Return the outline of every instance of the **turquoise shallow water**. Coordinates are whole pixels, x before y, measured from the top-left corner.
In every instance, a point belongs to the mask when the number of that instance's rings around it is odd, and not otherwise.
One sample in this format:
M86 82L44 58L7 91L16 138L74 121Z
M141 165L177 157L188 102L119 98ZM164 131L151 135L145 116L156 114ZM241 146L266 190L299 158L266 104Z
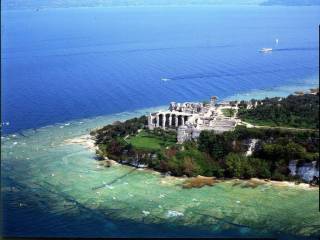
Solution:
M267 97L271 98L272 97L285 97L289 95L289 94L293 94L296 91L307 91L307 92L312 88L318 88L319 86L319 77L315 75L315 76L307 78L301 80L300 83L292 85L284 85L276 87L264 89L260 89L252 90L246 92L233 95L229 97L224 98L223 100L237 100L239 99L244 100L259 99L263 99Z
M162 107L131 112L61 123L37 129L26 130L21 133L7 135L1 137L1 169L3 206L4 234L11 236L207 236L276 236L284 239L315 238L320 234L319 191L288 187L277 187L266 184L253 188L243 188L242 184L234 186L232 181L219 183L212 187L204 187L200 189L182 189L180 185L183 180L164 176L152 171L136 170L126 166L118 165L107 168L98 163L93 152L80 145L64 143L64 140L87 134L90 129L118 120L122 120L141 115ZM251 92L246 94L258 96L271 95L280 91L289 93L295 86L287 86L267 92Z

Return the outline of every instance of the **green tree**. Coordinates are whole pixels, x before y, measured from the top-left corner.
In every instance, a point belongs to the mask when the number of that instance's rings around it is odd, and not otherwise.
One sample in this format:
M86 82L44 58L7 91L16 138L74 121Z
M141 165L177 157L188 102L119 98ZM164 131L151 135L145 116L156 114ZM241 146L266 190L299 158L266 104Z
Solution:
M229 177L233 177L242 178L244 174L244 169L243 162L245 158L245 157L239 154L233 153L229 153L226 157L226 171L228 176L229 174Z

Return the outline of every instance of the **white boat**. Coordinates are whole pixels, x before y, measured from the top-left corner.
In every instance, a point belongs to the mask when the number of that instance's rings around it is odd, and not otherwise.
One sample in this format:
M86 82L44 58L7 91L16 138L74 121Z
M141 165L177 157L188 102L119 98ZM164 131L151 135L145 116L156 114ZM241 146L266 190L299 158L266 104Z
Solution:
M165 81L170 81L170 79L168 78L161 78L162 81L167 82Z
M258 51L262 52L270 52L274 49L270 48L262 48L262 49Z

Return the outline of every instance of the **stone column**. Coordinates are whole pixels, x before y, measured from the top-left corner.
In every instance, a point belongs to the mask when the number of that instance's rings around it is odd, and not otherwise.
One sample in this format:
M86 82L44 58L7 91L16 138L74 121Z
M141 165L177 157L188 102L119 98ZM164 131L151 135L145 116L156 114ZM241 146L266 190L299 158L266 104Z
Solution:
M162 114L163 118L162 116L162 125L163 129L165 129L166 115L167 114Z
M159 127L159 114L157 114L156 117L156 127Z
M175 115L175 127L178 127L178 115Z
M170 113L169 118L169 127L171 127L172 123L172 115Z
M148 124L149 126L152 122L152 118L151 114L149 114L148 119Z
M149 114L148 119L148 127L150 130L153 129L153 118L151 114Z
M184 122L184 116L181 117L182 123L182 127L185 123Z

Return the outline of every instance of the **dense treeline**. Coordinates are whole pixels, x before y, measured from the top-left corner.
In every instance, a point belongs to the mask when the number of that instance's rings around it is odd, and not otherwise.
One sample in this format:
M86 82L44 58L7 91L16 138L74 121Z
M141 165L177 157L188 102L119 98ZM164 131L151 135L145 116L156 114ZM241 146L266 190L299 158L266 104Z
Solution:
M123 123L118 122L91 133L96 136L96 142L99 147L98 155L103 156L107 156L112 159L122 162L135 162L146 163L149 167L162 172L170 172L172 175L179 176L185 175L190 176L195 176L199 175L229 178L249 178L253 177L266 178L270 178L276 180L289 180L296 179L289 175L288 163L292 160L299 160L300 163L315 161L319 164L319 133L316 131L299 131L276 129L247 128L243 126L238 126L235 131L217 134L212 131L202 131L197 141L189 141L181 145L175 144L169 147L164 147L158 150L146 150L136 149L124 139L128 135L133 135L137 133L139 129L144 128L147 119L143 117L129 120ZM158 136L172 138L175 132L157 129L154 131L143 130ZM257 139L257 143L251 156L246 156L245 154L252 139Z
M126 153L133 156L134 154L131 144L127 144L124 138L128 135L133 135L137 133L139 129L144 128L147 123L147 116L140 116L142 117L130 119L124 122L119 122L119 121L112 123L114 124L107 125L100 129L92 131L90 134L95 136L95 142L97 146L98 144L99 149L97 153L99 157L107 156L115 160L119 160L124 157L122 155Z
M291 95L286 98L282 99L278 97L274 98L267 98L263 100L252 100L253 103L257 103L256 107L250 109L246 109L246 102L240 102L240 108L238 113L238 117L244 120L258 125L279 126L283 126L301 128L319 128L319 95L309 94L305 94L300 96Z
M319 161L319 134L315 131L295 131L276 129L264 129L237 127L236 131L232 132L228 132L219 136L217 141L213 138L217 138L213 132L204 132L200 136L199 141L199 145L205 152L209 152L214 159L220 159L220 166L225 172L224 176L231 177L241 177L245 178L255 176L265 178L270 178L278 180L290 179L288 165L290 160L298 160L301 162ZM248 139L259 139L252 156L248 157L244 156L244 149L246 152ZM214 148L211 145L217 144Z
M234 132L226 132L223 134L216 134L212 131L202 131L197 143L193 142L186 143L181 147L174 146L171 148L162 152L159 159L154 161L152 167L165 171L170 171L175 175L183 175L194 176L199 174L206 176L248 178L252 177L269 178L277 180L292 179L289 175L289 171L288 167L289 161L294 159L302 162L319 161L319 155L318 151L319 145L319 138L318 132L307 131L303 132L299 131L292 131L276 129L250 129L243 127L237 127ZM247 157L244 153L248 150L249 139L259 139L252 156Z
M137 133L139 129L144 128L144 127L147 123L147 118L146 116L142 116L140 117L127 120L124 122L119 122L119 121L112 123L114 124L107 125L100 129L92 131L90 134L95 135L97 144L106 144L116 137L125 137L126 135L135 134Z

